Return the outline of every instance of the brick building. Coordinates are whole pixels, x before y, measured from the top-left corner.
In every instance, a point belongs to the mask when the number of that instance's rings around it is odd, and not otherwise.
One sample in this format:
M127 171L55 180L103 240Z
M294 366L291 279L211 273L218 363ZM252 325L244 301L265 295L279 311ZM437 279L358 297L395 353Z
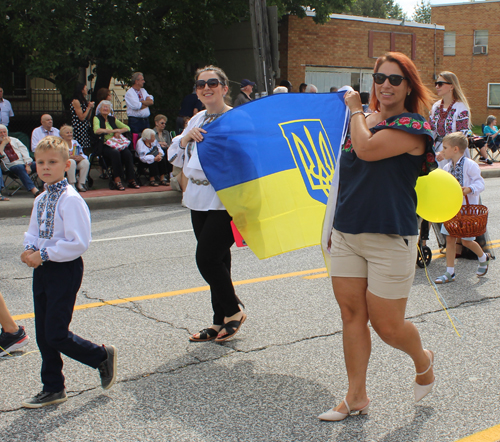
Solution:
M485 122L487 116L491 114L500 116L500 22L499 18L500 10L500 1L494 0L483 2L471 2L458 4L432 5L432 21L445 26L443 51L444 57L442 64L443 70L448 70L456 73L470 103L473 123L479 125Z
M308 12L308 17L301 19L292 15L283 17L280 24L280 65L281 79L287 79L292 82L295 92L301 83L313 84L317 86L320 92L329 92L331 86L340 87L347 84L359 88L361 92L371 90L373 68L376 58L388 51L396 51L404 53L413 59L425 84L433 90L435 75L441 71L443 60L443 26L373 18L333 14L330 21L322 25L315 24L313 20L314 12Z

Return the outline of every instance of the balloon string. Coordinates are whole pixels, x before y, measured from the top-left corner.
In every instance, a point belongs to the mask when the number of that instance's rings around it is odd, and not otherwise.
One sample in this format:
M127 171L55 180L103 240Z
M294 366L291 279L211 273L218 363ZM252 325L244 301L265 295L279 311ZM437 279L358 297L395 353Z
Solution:
M418 251L423 263L426 276L429 282L435 293L437 299L439 303L445 312L457 335L462 338L455 325L448 311L446 302L442 296L439 292L435 283L430 279L426 263L421 251L420 245L417 245Z

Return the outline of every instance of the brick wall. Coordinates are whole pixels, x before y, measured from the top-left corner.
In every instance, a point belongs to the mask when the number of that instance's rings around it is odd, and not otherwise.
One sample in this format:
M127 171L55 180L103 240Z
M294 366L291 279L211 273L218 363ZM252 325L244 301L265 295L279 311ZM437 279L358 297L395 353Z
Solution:
M446 33L452 31L456 32L456 56L443 56L443 70L453 71L458 77L470 105L474 124L479 125L485 122L487 116L491 114L500 116L500 108L488 108L487 104L488 88L488 83L500 83L500 1L489 1L478 3L467 3L456 5L432 7L432 21L444 25ZM474 30L485 30L488 29L488 55L473 55Z
M391 39L396 51L402 52L411 57L413 34L415 37L415 63L425 84L434 91L434 72L442 71L443 51L443 37L444 31L430 26L424 27L405 26L391 22L390 24L344 19L333 18L324 25L316 25L310 16L302 19L291 15L283 17L280 27L280 61L281 77L290 80L294 86L294 91L298 91L298 84L305 82L306 65L372 69L374 65L376 58L391 49ZM370 57L370 35L372 35L373 57ZM435 44L437 49L436 61L434 57L434 50Z

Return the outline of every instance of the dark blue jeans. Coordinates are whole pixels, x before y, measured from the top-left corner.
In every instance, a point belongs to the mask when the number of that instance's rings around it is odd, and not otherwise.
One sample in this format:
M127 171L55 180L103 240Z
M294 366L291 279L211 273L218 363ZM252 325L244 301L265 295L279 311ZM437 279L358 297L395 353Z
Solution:
M150 127L149 122L149 118L141 118L129 116L128 119L128 124L130 128L132 133L142 134L143 130Z
M31 179L26 171L25 165L23 165L19 164L19 165L10 166L10 171L11 171L17 175L22 182L22 183L27 190L30 191L35 187L35 185ZM36 172L36 163L33 161L30 165L31 168L33 172Z
M77 293L80 287L83 275L83 261L81 257L73 261L61 263L48 261L34 270L33 281L36 339L42 358L41 376L43 385L43 392L59 392L65 388L62 370L63 364L61 353L91 367L96 368L107 358L107 353L104 348L82 338L69 331L69 325L71 321Z

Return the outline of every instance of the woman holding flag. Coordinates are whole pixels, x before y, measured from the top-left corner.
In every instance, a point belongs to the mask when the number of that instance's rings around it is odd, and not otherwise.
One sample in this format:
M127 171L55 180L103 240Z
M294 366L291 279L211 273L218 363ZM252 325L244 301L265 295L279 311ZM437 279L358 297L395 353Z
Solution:
M359 94L353 91L347 92L344 99L351 113L351 133L341 151L339 163L330 194L327 212L332 214L333 220L325 219L324 247L328 242L331 260L330 272L334 293L342 314L344 354L349 384L347 394L343 402L318 417L322 420L339 421L354 413L367 414L370 404L366 389L366 375L371 349L371 337L368 321L384 342L406 353L412 358L416 371L414 386L415 401L419 401L432 390L434 382L434 353L424 349L415 325L405 319L405 308L414 277L417 237L416 194L414 188L419 175L436 166L432 149L433 142L430 126L421 114L430 104L430 94L423 84L414 63L402 53L387 53L375 62L370 108L377 111L365 117Z
M247 315L240 310L240 302L235 292L231 277L231 256L230 249L234 241L231 225L231 218L205 175L198 156L198 144L202 143L204 136L209 130L209 124L231 109L224 101L228 91L228 78L222 70L214 66L208 66L198 70L195 77L195 83L197 96L205 106L206 110L198 112L190 121L182 133L175 138L168 150L169 161L175 166L183 168L178 180L184 193L183 200L186 206L191 209L192 224L197 241L196 262L200 273L210 286L213 311L214 312L212 325L191 336L190 340L196 342L212 341L221 342L234 336L239 330Z

